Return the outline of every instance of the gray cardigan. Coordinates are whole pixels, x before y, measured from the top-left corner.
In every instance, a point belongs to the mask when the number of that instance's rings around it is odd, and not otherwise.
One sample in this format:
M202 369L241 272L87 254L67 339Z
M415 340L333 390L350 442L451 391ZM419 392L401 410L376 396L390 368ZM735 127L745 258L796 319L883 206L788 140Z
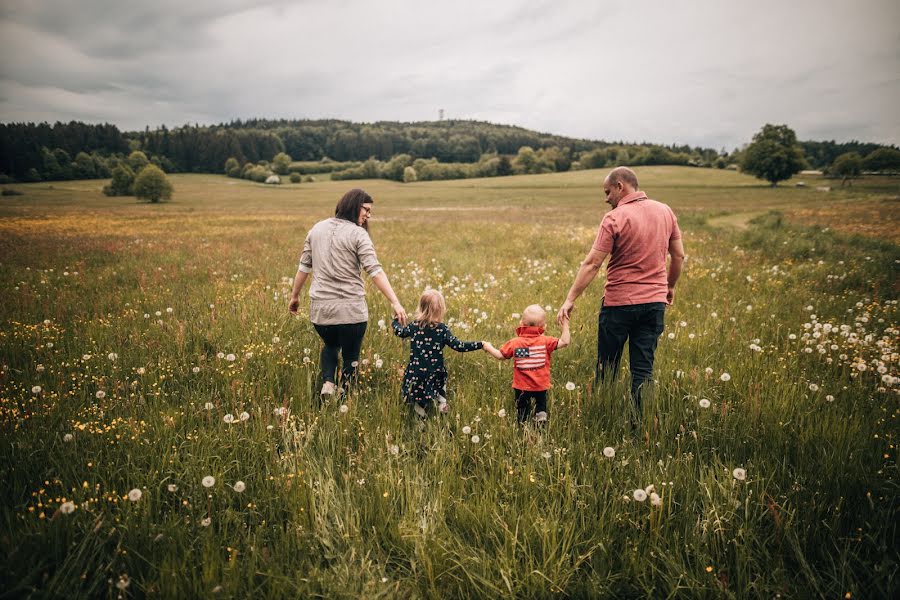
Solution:
M372 278L383 270L377 258L374 247L367 231L358 225L344 219L330 218L315 224L306 237L299 265L299 270L308 273L315 271L310 289L310 319L314 324L325 325L358 323L368 321L368 310L365 298L365 288L361 275L361 268Z

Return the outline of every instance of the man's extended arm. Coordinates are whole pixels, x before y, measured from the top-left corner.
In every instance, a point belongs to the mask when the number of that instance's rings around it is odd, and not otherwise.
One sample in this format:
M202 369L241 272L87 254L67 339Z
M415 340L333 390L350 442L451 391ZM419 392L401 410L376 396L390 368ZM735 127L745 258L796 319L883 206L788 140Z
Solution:
M679 238L670 241L668 250L671 257L669 263L667 281L668 281L667 302L670 306L674 301L674 290L681 273L683 263L685 258L685 254L682 240Z
M609 253L599 251L593 246L581 264L575 279L569 291L566 299L558 313L557 322L561 326L563 322L571 317L571 313L574 308L574 303L587 287L596 277Z

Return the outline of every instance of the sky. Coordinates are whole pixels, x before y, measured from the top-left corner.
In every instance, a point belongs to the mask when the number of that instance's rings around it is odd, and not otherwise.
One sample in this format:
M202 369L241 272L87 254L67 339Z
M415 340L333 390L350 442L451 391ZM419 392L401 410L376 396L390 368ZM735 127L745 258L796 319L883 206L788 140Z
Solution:
M542 1L357 1L129 0L2 0L0 14L0 122L75 120L113 123L125 130L190 123L213 124L240 118L337 118L360 122L437 120L442 108L445 118L482 120L579 138L733 148L748 142L764 123L786 123L803 139L900 143L900 4L897 0L817 1L646 0Z

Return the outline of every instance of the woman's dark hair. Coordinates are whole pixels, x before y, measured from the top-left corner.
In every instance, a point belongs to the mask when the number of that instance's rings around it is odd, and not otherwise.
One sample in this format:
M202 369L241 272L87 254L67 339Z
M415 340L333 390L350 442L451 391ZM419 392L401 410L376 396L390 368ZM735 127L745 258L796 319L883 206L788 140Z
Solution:
M368 204L374 202L371 196L362 189L355 188L345 193L336 206L335 213L336 218L346 220L358 225L359 213L363 204ZM366 222L361 226L368 230L368 223Z

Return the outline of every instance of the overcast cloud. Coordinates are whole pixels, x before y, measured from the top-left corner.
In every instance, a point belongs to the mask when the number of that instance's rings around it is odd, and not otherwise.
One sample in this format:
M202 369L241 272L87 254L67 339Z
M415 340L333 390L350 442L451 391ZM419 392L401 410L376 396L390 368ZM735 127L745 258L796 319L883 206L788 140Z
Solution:
M734 147L743 144L766 122L790 124L802 139L835 139L900 144L900 4L896 0L822 1L582 1L478 2L326 1L157 0L153 2L4 0L0 7L0 51L5 57L0 75L0 122L77 120L114 123L126 130L189 123L212 124L238 118L339 118L357 121L436 120L442 108L446 118L479 119L583 138Z

